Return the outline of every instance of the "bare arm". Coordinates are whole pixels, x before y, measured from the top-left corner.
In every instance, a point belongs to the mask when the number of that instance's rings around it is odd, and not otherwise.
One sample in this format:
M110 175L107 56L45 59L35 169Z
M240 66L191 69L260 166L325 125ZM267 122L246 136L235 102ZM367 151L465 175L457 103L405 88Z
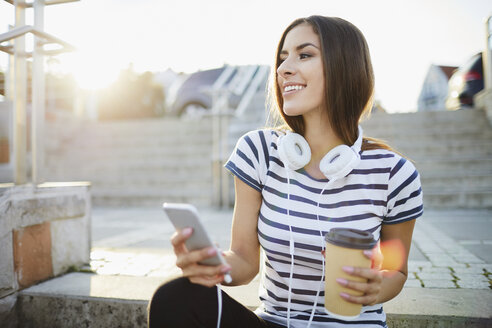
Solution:
M381 251L383 255L383 259L382 268L383 278L381 286L381 290L375 303L380 303L385 302L395 297L399 294L403 287L408 275L408 260L415 220L412 220L401 223L392 225L383 225L381 232Z
M347 287L364 292L364 295L360 296L343 295L342 297L351 302L367 305L382 303L392 299L399 294L402 289L407 278L408 271L407 267L408 257L410 249L415 220L411 220L406 222L390 225L383 225L381 231L381 251L383 259L380 269L376 268L371 269L359 268L353 268L353 272L347 271L350 274L363 277L368 279L368 283L360 283L352 281L341 282L341 284Z
M236 198L233 219L230 249L225 254L225 259L232 268L231 272L232 281L231 285L237 286L249 283L255 277L259 270L259 261L260 247L257 232L257 224L261 203L261 193L251 187L236 177L234 177Z
M185 228L179 233L177 232L172 236L171 241L177 258L176 265L181 268L184 276L194 283L210 287L224 282L224 274L230 272L233 279L231 285L238 285L245 284L252 280L258 272L259 268L259 242L257 236L257 225L258 215L261 203L261 195L262 194L235 177L236 195L236 201L233 221L231 245L229 251L225 252L226 265L210 266L198 264L200 261L215 256L217 251L215 247L210 247L192 251L188 251L185 245L185 241L191 236L193 232L191 228Z

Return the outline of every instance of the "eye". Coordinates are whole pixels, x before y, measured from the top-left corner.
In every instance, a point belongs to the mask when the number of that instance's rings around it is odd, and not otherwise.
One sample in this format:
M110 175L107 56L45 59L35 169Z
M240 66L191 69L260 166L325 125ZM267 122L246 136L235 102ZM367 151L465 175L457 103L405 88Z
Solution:
M313 57L309 54L305 53L301 53L299 56L299 57L301 60L304 59L311 57Z

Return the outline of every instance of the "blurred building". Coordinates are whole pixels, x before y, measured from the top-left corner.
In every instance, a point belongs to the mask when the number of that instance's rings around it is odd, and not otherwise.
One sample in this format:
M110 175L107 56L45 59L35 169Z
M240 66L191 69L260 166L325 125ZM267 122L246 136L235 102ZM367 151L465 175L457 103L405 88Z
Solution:
M418 111L438 111L445 110L445 103L448 91L448 82L451 76L458 67L450 66L441 66L432 64L427 72L418 100Z

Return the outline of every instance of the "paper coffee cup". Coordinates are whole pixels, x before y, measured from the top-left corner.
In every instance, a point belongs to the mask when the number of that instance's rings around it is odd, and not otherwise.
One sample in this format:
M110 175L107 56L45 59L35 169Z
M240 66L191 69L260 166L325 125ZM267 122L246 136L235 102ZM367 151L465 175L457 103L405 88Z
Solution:
M361 267L371 268L371 260L364 256L363 251L373 249L377 242L373 237L372 233L365 231L355 229L343 228L332 228L325 236L326 245L325 254L325 307L328 313L335 317L343 319L350 319L358 317L361 311L362 305L348 302L339 295L343 292L352 295L361 296L363 293L342 286L336 282L336 278L343 278L349 280L363 282L368 281L366 279L349 275L342 270L342 266Z

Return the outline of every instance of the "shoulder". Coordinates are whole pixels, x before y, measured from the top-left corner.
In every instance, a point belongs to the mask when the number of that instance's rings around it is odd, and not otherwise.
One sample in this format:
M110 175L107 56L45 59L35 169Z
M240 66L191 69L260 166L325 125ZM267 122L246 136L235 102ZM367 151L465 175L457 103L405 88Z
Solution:
M261 150L266 153L270 152L269 148L277 148L278 137L284 133L281 131L269 128L264 129L258 129L250 131L246 133L239 139L238 144L247 144L248 146L257 150Z
M361 159L367 166L376 167L384 167L390 170L390 177L398 171L402 169L413 172L416 171L414 164L408 159L393 151L384 149L374 149L372 150L366 150L361 153Z
M261 142L262 139L270 141L275 140L281 135L284 133L282 131L270 128L262 128L264 129L260 129L252 130L244 134L240 139L250 139L253 141L257 142Z

